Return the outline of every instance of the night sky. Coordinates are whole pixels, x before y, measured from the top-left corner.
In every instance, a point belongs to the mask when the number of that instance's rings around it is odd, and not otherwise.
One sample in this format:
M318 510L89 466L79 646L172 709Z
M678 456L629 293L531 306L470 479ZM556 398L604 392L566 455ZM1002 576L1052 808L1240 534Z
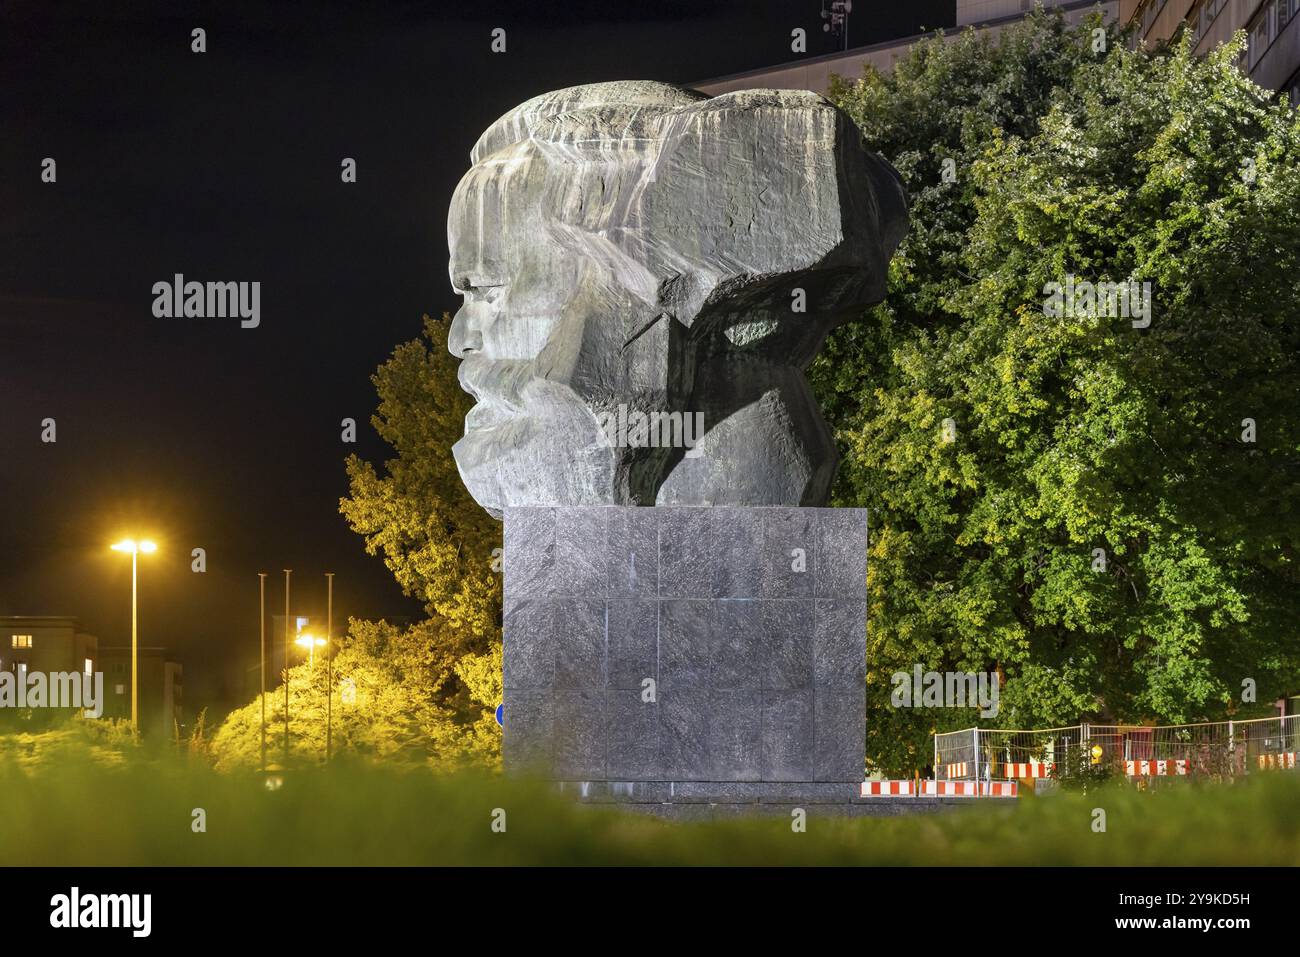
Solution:
M458 308L447 278L445 229L448 201L479 133L503 112L535 94L585 82L642 78L684 83L791 61L790 30L805 27L811 56L835 48L821 29L820 0L532 3L239 3L91 5L7 1L0 16L0 405L0 614L73 615L106 646L130 641L130 561L107 546L127 534L155 538L161 552L141 558L140 643L168 646L185 666L187 712L208 704L218 714L238 703L238 674L258 656L257 571L268 571L268 613L283 609L282 568L294 568L294 613L324 613L325 571L336 572L335 620L420 615L337 512L347 488L342 459L352 450L378 463L388 452L367 424L376 402L369 377L396 345L419 334L422 316ZM151 286L178 273L199 281L261 281L261 326L245 330L236 319L155 319ZM953 23L952 0L859 0L850 20L854 46ZM351 416L360 425L357 445L342 444L339 420ZM357 159L357 184L340 182L341 158ZM208 573L190 572L190 550L206 548ZM190 52L192 28L207 29L207 53ZM490 52L490 31L507 30L507 53ZM57 183L39 180L44 157L57 161ZM41 443L41 420L57 422L57 443Z

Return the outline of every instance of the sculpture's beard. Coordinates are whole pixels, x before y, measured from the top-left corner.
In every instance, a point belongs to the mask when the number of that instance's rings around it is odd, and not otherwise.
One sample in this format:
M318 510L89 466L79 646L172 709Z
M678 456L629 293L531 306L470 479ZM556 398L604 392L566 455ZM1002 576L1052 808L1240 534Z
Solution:
M585 505L614 503L615 450L607 445L593 411L566 385L535 377L524 384L518 395L520 406L516 409L497 400L482 401L467 415L465 435L451 449L463 481L473 497L497 518L507 505Z
M699 443L689 450L631 449L611 444L595 411L567 385L543 379L531 379L520 396L521 411L513 411L500 404L480 403L467 415L465 435L452 449L463 482L476 500L498 519L506 506L699 504L704 505L752 504L779 505L824 500L836 460L834 445L798 370L790 370L787 378L720 420L708 420Z

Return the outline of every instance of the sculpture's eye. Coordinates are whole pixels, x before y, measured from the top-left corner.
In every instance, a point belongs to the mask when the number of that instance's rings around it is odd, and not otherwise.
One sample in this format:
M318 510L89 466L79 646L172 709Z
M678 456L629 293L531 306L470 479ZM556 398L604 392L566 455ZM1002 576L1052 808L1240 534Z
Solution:
M504 289L503 285L481 285L471 287L467 293L474 301L485 302L490 304L494 304L499 300Z
M501 292L504 288L503 284L487 282L477 277L465 276L458 276L453 282L453 289L459 294L473 301L495 302L500 296Z
M725 331L726 338L737 346L747 346L766 338L776 333L779 327L777 322L772 319L757 319L738 322L728 327Z

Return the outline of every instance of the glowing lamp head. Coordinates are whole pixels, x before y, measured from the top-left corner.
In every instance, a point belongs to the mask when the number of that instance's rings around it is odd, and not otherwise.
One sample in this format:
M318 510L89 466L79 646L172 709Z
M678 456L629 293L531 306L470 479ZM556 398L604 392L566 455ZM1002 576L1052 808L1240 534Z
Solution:
M112 550L130 554L135 554L139 552L147 553L153 553L157 551L157 546L154 542L147 540L137 542L136 540L128 538L113 544L110 546Z

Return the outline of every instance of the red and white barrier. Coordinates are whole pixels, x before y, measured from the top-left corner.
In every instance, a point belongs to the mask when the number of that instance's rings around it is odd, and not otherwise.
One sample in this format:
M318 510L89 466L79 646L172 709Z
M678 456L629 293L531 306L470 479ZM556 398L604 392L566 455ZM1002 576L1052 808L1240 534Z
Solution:
M1054 764L1037 762L1026 762L1024 763L1006 763L1002 765L1004 777L1011 779L1028 778L1043 778L1050 777L1054 769Z
M1018 797L1018 782L936 781L923 781L921 793L925 796L950 797Z
M992 797L1015 798L1018 796L1018 782L1011 781L1009 782L989 782L981 784L981 795Z
M964 778L967 774L968 762L959 762L944 765L947 779L955 779Z
M1018 782L933 781L922 780L918 791L916 782L909 780L886 780L882 781L864 781L861 786L861 797L979 797L1018 798Z
M929 796L974 797L978 795L977 781L939 781L927 780L922 782L922 795Z
M866 781L862 782L861 796L865 797L874 796L916 796L915 782L911 780L886 780L884 781Z
M1188 761L1183 759L1177 760L1131 760L1125 761L1125 770L1126 776L1163 776L1186 775L1188 771Z
M1295 768L1297 764L1297 752L1292 752L1273 754L1262 754L1258 756L1258 765L1260 769L1272 769Z

